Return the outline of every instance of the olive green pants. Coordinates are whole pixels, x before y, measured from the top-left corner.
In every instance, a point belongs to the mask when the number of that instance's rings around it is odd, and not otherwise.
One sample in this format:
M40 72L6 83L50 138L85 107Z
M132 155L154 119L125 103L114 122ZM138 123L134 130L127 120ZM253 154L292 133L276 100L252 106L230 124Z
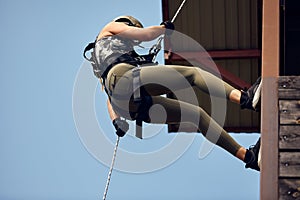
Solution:
M214 97L229 98L229 95L234 88L215 76L207 72L196 67L165 65L163 66L160 65L156 66L150 66L142 67L140 71L140 82L147 94L151 96L153 105L149 110L149 123L170 124L174 123L179 124L182 122L189 123L195 128L195 131L201 131L204 136L210 141L225 149L232 154L235 155L238 150L241 146L213 119L199 106L195 92L200 90ZM110 95L111 102L115 111L121 116L131 120L131 112L137 112L137 105L133 101L133 80L132 69L136 67L128 64L121 63L115 66L109 71L105 83ZM175 94L175 98L168 98L164 95L170 93Z

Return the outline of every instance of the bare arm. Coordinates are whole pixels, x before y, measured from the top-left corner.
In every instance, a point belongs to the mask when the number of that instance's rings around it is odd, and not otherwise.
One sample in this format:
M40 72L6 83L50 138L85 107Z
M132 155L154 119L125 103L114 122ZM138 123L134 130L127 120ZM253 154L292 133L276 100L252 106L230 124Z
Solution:
M110 117L111 121L112 119L112 124L113 124L116 130L116 134L120 137L123 137L125 135L129 128L129 124L124 119L120 119L120 117L119 115L115 113L109 100L107 100L107 106Z
M116 119L117 118L119 118L119 116L115 113L109 100L107 100L107 106L110 118L112 121Z
M139 28L131 26L129 26L123 23L117 22L112 22L107 25L104 28L99 35L98 38L101 38L107 36L115 35L119 34L123 37L135 40L144 41L150 41L165 33L165 29L164 25L156 26L152 26L145 28Z

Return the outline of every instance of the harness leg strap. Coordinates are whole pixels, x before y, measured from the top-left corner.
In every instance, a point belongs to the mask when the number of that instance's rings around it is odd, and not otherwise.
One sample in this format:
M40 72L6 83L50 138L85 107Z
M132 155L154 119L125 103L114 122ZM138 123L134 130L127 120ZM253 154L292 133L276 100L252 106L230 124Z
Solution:
M138 66L134 68L132 72L133 78L133 94L134 102L137 103L141 103L141 94L140 89L141 85L140 78L140 72L141 68L138 64Z
M132 72L133 78L133 94L134 102L140 106L142 102L141 92L140 87L141 87L140 74L141 67L138 64L138 66L134 68ZM142 122L144 122L140 119L136 119L136 137L142 139Z
M142 130L142 125L143 121L138 119L136 121L136 137L142 139L143 139Z

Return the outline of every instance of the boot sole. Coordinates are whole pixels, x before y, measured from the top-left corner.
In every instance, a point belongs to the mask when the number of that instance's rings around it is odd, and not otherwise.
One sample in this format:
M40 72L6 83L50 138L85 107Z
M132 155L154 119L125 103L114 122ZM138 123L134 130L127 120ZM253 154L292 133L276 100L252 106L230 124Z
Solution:
M260 99L261 94L262 82L263 81L261 81L256 91L255 92L252 103L252 106L255 110L256 108L256 107Z

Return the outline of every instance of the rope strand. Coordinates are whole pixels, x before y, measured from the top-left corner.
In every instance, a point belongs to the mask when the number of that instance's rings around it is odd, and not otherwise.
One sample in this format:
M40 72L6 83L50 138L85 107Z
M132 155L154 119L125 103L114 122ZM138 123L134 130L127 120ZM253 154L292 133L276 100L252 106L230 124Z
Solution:
M103 196L103 200L106 200L106 196L107 196L108 189L110 182L111 176L113 169L113 168L115 161L116 156L119 143L120 139L119 135L117 138L117 140L115 146L112 160L110 168L108 175L107 182L105 188L105 190Z
M149 51L149 54L153 54L154 55L152 59L153 63L155 60L157 55L161 49L161 43L165 36L163 34L158 40L152 47ZM186 1L187 0L183 0L181 4L177 10L171 21L173 24L178 15L184 5Z
M171 21L173 24L174 22L177 17L177 16L181 10L186 1L187 0L183 0L183 1L180 6L177 10Z

